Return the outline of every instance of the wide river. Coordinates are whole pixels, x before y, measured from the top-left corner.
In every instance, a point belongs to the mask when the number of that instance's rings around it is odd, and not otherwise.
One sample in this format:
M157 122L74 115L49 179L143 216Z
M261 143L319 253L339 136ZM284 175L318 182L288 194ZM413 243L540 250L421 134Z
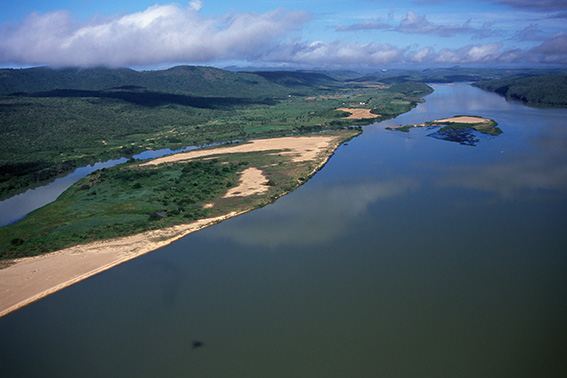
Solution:
M464 84L435 86L425 103L396 119L364 127L364 134L339 148L326 166L302 187L270 205L190 235L173 244L90 278L0 319L0 375L7 377L486 377L564 377L567 370L567 109L554 110L529 108ZM434 130L413 129L408 133L385 130L385 126L418 123L462 114L477 115L495 119L504 133L496 137L479 136L475 147L430 137Z

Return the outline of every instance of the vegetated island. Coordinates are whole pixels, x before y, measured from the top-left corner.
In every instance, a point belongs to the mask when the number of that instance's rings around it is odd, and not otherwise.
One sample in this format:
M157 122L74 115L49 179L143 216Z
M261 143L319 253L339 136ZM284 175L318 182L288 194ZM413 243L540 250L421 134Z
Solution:
M460 115L456 115L456 116L449 118L431 121L425 123L409 125L386 127L389 130L396 130L404 132L409 132L411 128L422 127L426 127L443 126L440 130L442 132L450 130L469 129L473 129L482 133L492 135L498 135L502 133L502 130L497 127L497 122L491 119L476 116Z
M4 258L43 254L39 256L8 260L0 271L0 317L81 280L170 243L190 233L270 203L299 186L320 169L338 146L359 134L361 130L349 129L320 134L255 140L243 143L182 153L144 162L135 161L95 172L71 187L54 202L33 212L20 222L0 229L0 241Z
M385 129L405 132L409 132L411 128L424 127L428 128L433 127L441 127L435 132L428 135L435 138L458 143L464 145L475 146L478 142L474 135L470 135L472 130L488 135L496 136L502 133L501 129L497 127L498 123L494 120L477 116L462 115L458 115L451 118L441 119L419 124L408 125L388 127Z
M484 81L471 84L481 89L497 93L509 100L513 100L522 102L528 105L544 107L558 108L567 107L567 74L561 74L542 75L527 77L512 78Z

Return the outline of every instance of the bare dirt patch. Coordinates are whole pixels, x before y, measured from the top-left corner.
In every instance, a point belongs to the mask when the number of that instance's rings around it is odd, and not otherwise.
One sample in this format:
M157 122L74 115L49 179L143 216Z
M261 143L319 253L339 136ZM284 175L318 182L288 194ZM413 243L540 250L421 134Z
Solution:
M223 197L224 198L234 197L239 196L248 196L257 194L261 194L269 190L266 184L268 181L261 170L251 167L245 170L241 173L240 180L240 184L236 187L232 188L227 191Z
M349 119L362 119L377 118L381 116L376 114L371 113L371 109L353 108L340 108L336 110L352 113L351 114L351 115L347 117L344 118Z

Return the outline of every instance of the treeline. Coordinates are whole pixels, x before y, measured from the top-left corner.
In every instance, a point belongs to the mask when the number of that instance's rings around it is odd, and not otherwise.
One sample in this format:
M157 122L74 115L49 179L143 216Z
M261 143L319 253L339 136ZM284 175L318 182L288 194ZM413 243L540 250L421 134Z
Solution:
M533 105L551 107L567 107L567 74L554 74L538 76L506 79L485 81L472 84L475 86L482 89L500 94L510 100L520 101L529 105Z

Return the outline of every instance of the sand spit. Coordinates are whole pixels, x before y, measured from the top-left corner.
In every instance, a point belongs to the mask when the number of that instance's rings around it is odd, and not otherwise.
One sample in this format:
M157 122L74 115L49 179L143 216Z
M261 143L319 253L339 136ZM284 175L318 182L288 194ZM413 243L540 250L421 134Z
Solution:
M167 245L189 234L251 210L232 212L218 217L203 219L186 224L158 230L148 231L140 234L84 244L39 256L12 260L5 269L0 269L0 317L80 281L144 254ZM290 137L256 140L240 145L187 152L156 159L144 165L153 165L176 161L184 161L199 157L230 153L257 151L275 151L274 154L288 155L296 162L312 161L316 164L313 173L326 163L331 154L340 144L345 136L329 135L315 135L313 136ZM226 194L228 196L243 196L261 193L267 190L267 180L259 169L251 167L243 172L240 178L241 183Z

